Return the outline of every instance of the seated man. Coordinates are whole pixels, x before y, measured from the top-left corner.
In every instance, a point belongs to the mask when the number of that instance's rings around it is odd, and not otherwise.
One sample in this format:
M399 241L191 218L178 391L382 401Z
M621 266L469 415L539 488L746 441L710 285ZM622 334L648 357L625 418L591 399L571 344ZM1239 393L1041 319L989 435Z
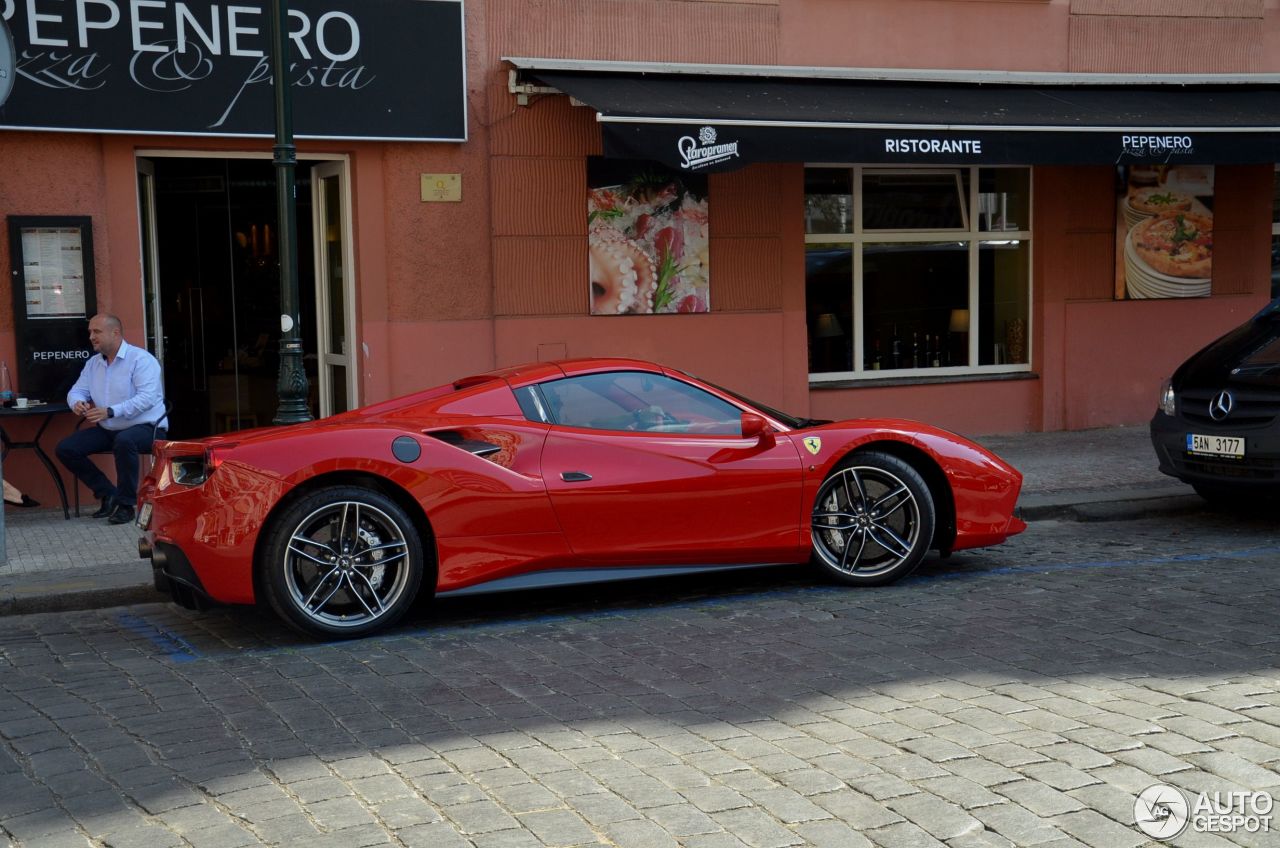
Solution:
M124 342L120 319L111 314L97 314L89 322L90 342L97 353L86 361L80 376L67 395L67 402L72 410L94 426L77 430L57 444L56 453L60 461L102 501L93 518L107 517L110 524L122 524L133 520L137 495L139 455L150 452L154 438L163 438L167 427L160 364L149 352ZM113 484L89 458L92 453L114 453L117 484Z

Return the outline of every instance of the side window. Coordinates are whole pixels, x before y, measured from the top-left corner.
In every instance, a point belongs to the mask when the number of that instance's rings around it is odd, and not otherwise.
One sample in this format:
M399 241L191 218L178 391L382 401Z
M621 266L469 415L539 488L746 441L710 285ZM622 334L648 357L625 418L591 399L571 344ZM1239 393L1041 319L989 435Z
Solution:
M662 375L640 372L613 372L568 378L542 384L540 388L553 421L565 426L605 430L726 435L741 435L741 414L738 408L700 389Z

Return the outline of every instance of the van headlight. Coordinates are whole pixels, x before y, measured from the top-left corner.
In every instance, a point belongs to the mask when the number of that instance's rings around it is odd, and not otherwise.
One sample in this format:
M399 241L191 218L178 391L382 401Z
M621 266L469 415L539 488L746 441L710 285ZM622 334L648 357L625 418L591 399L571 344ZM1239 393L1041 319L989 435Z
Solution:
M1160 391L1159 402L1159 408L1167 415L1172 416L1176 416L1176 396L1170 379L1166 379L1162 384Z

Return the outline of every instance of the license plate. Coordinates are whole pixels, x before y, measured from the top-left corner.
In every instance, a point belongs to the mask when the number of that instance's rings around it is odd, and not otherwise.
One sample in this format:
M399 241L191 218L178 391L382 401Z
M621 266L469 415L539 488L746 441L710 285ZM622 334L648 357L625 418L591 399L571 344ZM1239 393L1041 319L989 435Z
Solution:
M1223 457L1240 458L1245 457L1245 443L1243 437L1201 435L1188 433L1187 438L1187 452L1194 454Z
M143 504L138 516L136 523L139 528L143 530L147 530L152 513L152 503L148 502Z

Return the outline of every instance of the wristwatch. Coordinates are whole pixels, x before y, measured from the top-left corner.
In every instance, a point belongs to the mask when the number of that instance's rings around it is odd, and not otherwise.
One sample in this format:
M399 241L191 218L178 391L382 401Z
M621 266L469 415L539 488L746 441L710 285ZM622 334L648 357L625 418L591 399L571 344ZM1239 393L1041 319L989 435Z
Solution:
M114 412L113 408L109 407L108 406L107 418L113 418L114 416Z

